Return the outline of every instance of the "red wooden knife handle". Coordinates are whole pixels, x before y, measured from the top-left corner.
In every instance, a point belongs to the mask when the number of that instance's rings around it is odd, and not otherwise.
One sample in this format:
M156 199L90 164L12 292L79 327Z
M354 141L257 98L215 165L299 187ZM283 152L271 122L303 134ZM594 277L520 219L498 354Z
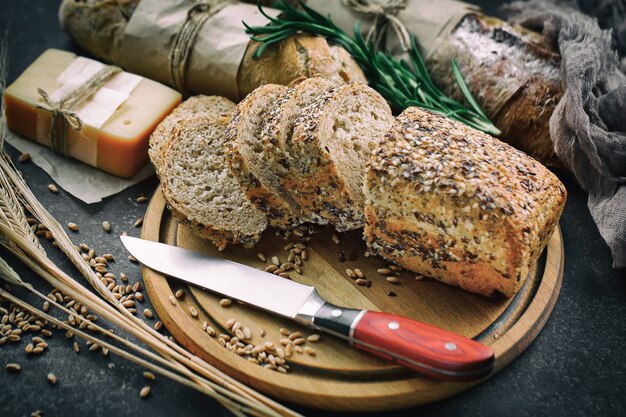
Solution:
M378 356L398 363L427 375L440 379L459 381L468 381L480 379L491 372L494 362L494 353L490 348L478 342L451 332L423 323L403 317L385 313L364 311L362 316L356 323L350 335L350 340L354 346Z

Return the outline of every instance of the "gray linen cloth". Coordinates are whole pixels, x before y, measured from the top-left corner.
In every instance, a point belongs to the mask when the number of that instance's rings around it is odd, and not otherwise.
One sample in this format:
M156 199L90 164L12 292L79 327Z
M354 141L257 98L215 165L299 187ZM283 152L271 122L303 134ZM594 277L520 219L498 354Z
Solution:
M612 251L614 268L626 267L626 76L620 71L618 56L612 44L612 32L599 27L597 20L563 4L556 5L545 1L533 0L525 2L515 2L508 5L504 9L510 20L531 28L542 30L547 37L558 45L562 56L561 77L564 89L564 95L550 119L550 132L557 154L572 170L583 188L589 193L588 206L602 236ZM614 0L615 4L623 4L623 0Z

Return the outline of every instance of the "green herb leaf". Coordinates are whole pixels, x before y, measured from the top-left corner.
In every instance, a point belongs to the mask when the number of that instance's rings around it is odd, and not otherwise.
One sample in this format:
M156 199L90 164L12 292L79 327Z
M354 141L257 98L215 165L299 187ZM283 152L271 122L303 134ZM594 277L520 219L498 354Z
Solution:
M307 6L302 0L298 0L302 10L298 10L284 0L280 0L273 5L284 13L274 19L267 15L259 2L257 5L262 14L269 18L270 22L267 26L249 26L244 23L247 33L252 35L251 39L263 44L254 52L253 58L259 58L268 47L300 32L306 32L323 36L330 42L342 46L353 58L364 72L371 86L387 99L394 110L400 112L409 106L417 106L448 117L490 134L497 135L502 132L490 121L473 96L455 60L451 64L453 75L469 107L447 96L433 83L423 58L419 52L414 35L412 36L408 62L394 58L390 53L377 50L373 42L366 42L361 33L359 21L355 22L353 38L334 24L329 16L324 16Z

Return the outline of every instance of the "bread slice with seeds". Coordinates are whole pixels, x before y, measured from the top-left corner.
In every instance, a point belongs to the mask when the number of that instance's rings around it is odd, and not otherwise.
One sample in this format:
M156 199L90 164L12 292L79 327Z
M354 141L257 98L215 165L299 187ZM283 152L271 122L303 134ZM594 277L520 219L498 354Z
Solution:
M261 140L261 132L268 118L270 110L274 104L288 90L284 85L266 84L256 89L238 104L227 130L227 145L226 154L228 165L244 191L246 196L256 207L267 215L270 225L282 229L288 229L297 224L296 208L290 196L283 195L275 188L273 180L275 174L262 158L263 148Z
M234 110L235 104L228 99L220 96L213 96L198 95L189 98L175 108L171 114L161 121L150 137L149 142L149 156L159 177L162 164L162 145L171 139L174 134L175 130L179 128L182 123L196 116L203 116L219 118L224 117L229 117Z
M292 137L290 150L298 175L288 178L286 185L303 211L327 219L339 231L345 231L363 227L364 221L363 210L364 206L363 183L365 168L371 153L380 142L393 121L391 110L383 97L370 87L359 83L350 83L331 88L302 111L302 116L297 120Z
M171 212L182 222L191 226L195 233L212 241L218 248L223 249L228 244L252 245L258 241L267 225L267 218L247 200L238 183L225 163L225 152L226 130L229 119L198 115L182 123L177 131L163 147L163 165L161 171L161 181L163 193Z
M310 78L303 80L290 88L274 105L270 111L268 120L261 135L261 140L263 147L262 157L272 173L271 181L275 190L286 200L292 202L293 209L297 214L297 223L304 223L308 222L320 224L326 224L327 220L311 212L305 213L295 201L292 194L286 187L286 181L295 176L299 175L295 167L290 154L291 140L296 121L301 116L304 109L328 90L337 84L322 78Z
M385 142L373 155L367 171L365 186L366 202L365 207L366 223L364 235L370 251L405 268L476 293L491 295L496 291L511 297L519 290L556 227L566 199L566 190L556 176L529 156L490 136L455 121L412 106L401 114L387 135Z

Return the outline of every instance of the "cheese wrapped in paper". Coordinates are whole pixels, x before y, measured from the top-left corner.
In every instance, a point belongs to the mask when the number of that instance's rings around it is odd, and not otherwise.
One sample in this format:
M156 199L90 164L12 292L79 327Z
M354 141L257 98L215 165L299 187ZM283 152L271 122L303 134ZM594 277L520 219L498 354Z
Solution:
M102 83L90 97L72 109L64 109L81 122L81 129L66 125L63 132L55 131L62 139L65 154L104 171L123 177L131 177L141 170L148 161L148 138L158 123L180 103L181 95L169 87L136 75L120 71ZM49 49L30 65L18 79L6 89L4 97L8 127L17 133L51 148L51 128L53 113L41 95L41 91L46 92L52 103L79 88L105 66L97 61L80 57L65 51Z

